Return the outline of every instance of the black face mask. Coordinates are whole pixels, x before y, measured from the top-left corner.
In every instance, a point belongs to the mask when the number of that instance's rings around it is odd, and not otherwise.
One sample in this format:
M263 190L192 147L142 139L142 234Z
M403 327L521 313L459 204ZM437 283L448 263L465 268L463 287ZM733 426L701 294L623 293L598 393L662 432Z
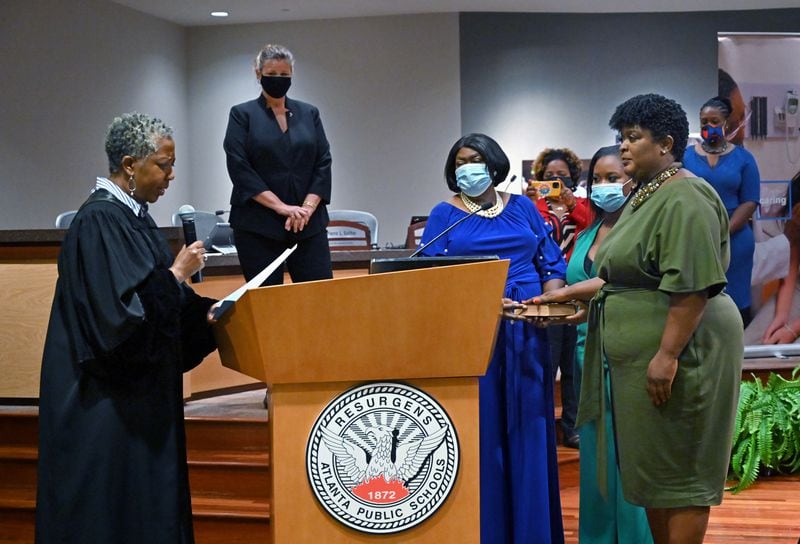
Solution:
M277 76L262 76L260 82L263 89L270 97L277 98L281 98L286 95L291 85L291 77Z

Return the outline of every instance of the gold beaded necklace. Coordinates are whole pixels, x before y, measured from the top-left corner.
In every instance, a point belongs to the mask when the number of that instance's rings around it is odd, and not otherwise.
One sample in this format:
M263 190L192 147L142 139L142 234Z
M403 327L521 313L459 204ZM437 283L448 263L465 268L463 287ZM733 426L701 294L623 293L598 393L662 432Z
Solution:
M503 199L495 187L495 192L496 200L494 205L490 208L486 210L481 210L481 204L477 203L462 192L460 195L462 201L466 207L471 212L475 212L477 209L477 215L487 218L493 218L498 216L503 211L504 207Z
M677 166L672 166L661 172L638 190L632 199L630 204L633 210L635 210L654 193L659 189L664 182L676 174L682 165L679 162Z

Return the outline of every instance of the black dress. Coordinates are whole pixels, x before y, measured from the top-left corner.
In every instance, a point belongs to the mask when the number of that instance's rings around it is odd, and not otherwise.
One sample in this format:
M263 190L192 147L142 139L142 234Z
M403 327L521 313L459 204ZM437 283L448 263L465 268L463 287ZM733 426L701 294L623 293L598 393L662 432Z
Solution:
M216 346L205 316L213 300L196 295L190 288L177 282L168 268L174 259L151 217L138 218L129 208L102 189L95 192L79 210L64 240L58 262L59 275L43 355L39 415L39 454L36 529L36 543L193 543L183 416L182 373L197 365Z

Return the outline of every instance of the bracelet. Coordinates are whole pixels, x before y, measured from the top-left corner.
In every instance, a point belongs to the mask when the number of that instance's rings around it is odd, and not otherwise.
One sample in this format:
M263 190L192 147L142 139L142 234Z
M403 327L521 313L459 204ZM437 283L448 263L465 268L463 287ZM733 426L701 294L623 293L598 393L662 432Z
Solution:
M307 200L303 202L303 206L307 206L311 208L311 209L315 209L316 208L316 204L312 203L314 202L308 201Z
M797 339L798 335L799 336L788 324L784 324L783 327L784 328L791 332L794 339Z

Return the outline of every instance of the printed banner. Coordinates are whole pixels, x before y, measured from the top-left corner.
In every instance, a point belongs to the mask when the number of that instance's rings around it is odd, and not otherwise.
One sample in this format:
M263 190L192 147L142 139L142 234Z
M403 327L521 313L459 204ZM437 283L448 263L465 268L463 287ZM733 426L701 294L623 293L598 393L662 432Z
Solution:
M799 247L790 247L786 225L791 216L800 191L800 66L800 34L719 33L718 37L719 95L731 99L733 111L729 119L728 134L735 133L731 141L746 148L756 158L761 180L759 207L752 222L756 245L753 266L753 278L765 278L767 283L753 286L751 313L752 320L745 331L745 344L778 343L793 343L791 328L777 322L782 321L789 325L800 318L800 294L797 289L785 288L786 282L782 278L799 273L797 267ZM776 299L791 300L791 310L788 320L776 313ZM794 264L790 266L790 255Z

